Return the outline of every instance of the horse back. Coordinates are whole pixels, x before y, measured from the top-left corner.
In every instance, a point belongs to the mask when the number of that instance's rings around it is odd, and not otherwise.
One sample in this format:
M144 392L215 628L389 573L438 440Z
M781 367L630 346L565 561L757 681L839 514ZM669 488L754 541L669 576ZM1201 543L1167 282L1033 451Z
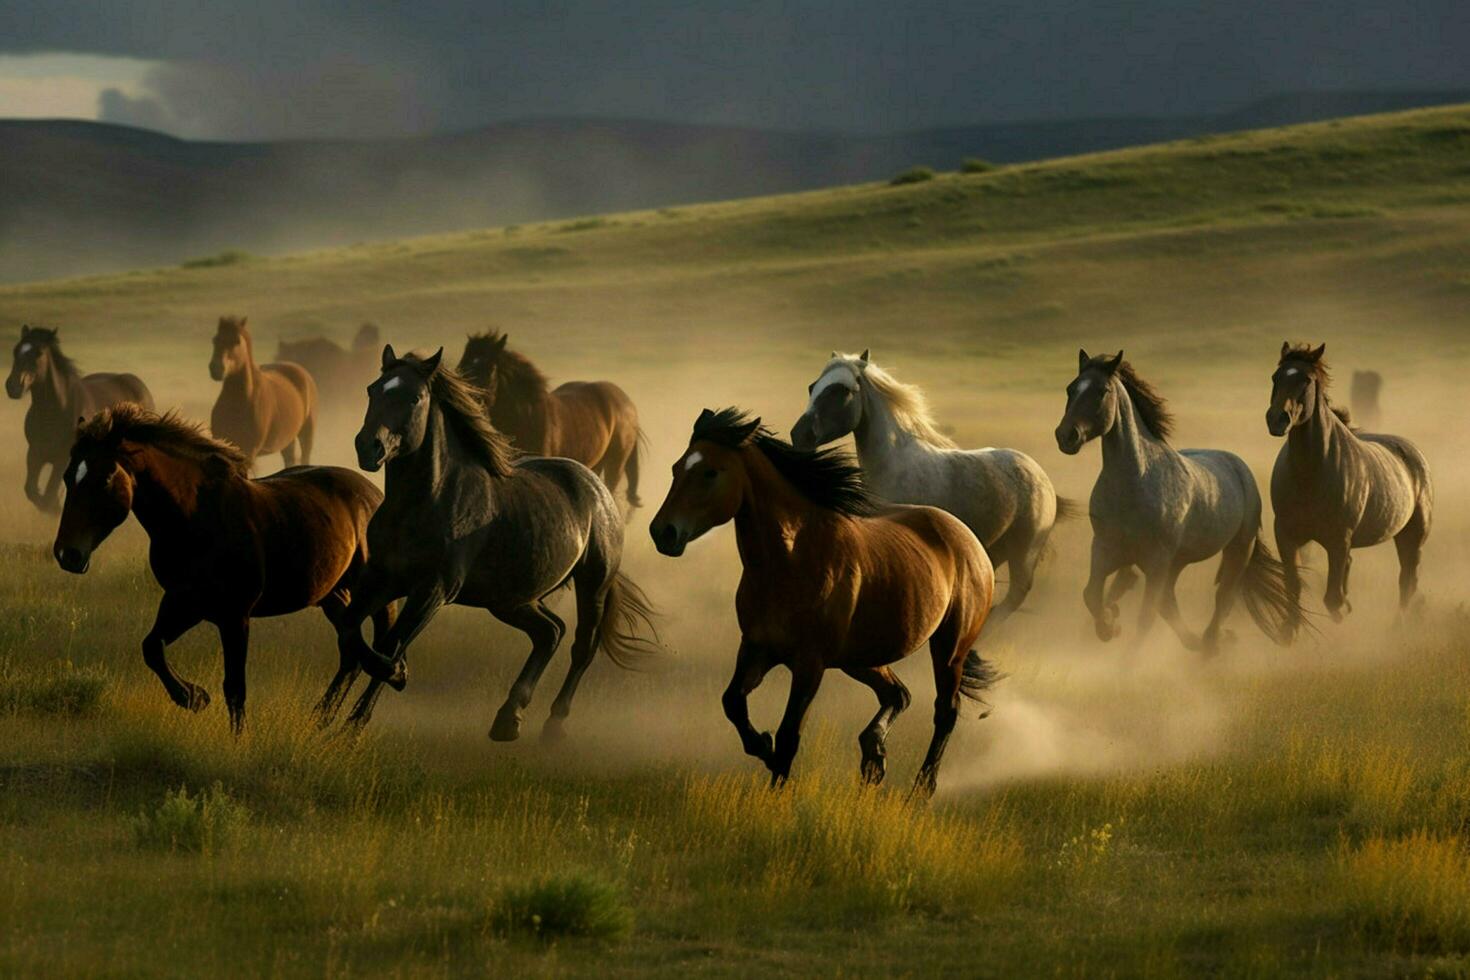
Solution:
M607 381L582 382L574 381L562 384L552 391L548 403L548 455L563 456L590 466L596 465L613 446L630 453L638 435L638 415L632 400L619 386Z
M89 415L104 408L127 402L135 403L149 410L155 409L154 400L148 388L136 375L129 373L93 373L82 378L82 383L87 399L91 403L84 414Z

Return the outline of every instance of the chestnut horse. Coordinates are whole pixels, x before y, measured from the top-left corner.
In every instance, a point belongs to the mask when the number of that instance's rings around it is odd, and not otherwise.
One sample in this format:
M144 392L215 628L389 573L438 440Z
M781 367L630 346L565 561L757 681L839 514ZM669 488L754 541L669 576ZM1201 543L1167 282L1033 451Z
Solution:
M224 650L224 692L233 731L242 729L246 694L245 670L250 620L319 606L334 625L345 609L353 582L367 559L366 528L383 495L361 475L337 467L300 467L255 480L248 477L248 459L234 445L208 437L173 414L161 416L129 403L101 412L80 427L65 473L67 492L54 547L54 557L66 572L84 573L97 546L133 512L150 537L149 567L164 591L153 627L143 641L143 657L177 705L198 712L210 702L206 691L174 674L165 657L165 647L203 620L217 627ZM342 664L338 680L350 682L357 670L356 662ZM391 609L375 618L375 630L384 631L392 624Z
M480 399L494 427L509 438L515 448L528 454L572 458L596 472L614 494L624 476L628 482L626 498L631 508L642 506L638 492L641 434L636 407L623 389L608 381L567 382L549 391L547 379L523 354L506 349L508 335L493 332L469 337L457 370L481 391Z
M280 452L287 467L310 461L318 398L316 383L302 366L292 363L255 364L252 340L246 318L226 316L219 319L209 369L211 378L224 383L212 411L210 428L214 436L231 441L243 452L249 466L258 456Z
M745 750L766 764L775 786L789 776L804 716L828 668L837 668L874 690L881 708L859 738L862 778L875 784L885 777L886 737L890 724L910 703L910 694L890 668L928 640L937 688L933 736L913 790L916 795L932 795L945 746L958 717L960 694L977 699L998 677L973 648L991 610L995 577L990 559L974 534L952 514L929 506L879 505L865 490L858 467L834 449L804 454L778 439L734 408L700 414L687 450L673 466L673 485L649 528L658 551L673 558L682 555L689 541L732 519L744 571L735 598L742 640L733 677L723 696L724 711L739 733ZM788 704L775 738L752 727L746 701L770 669L778 665L789 667L792 679Z
M62 477L80 418L89 417L103 408L130 401L150 409L154 406L151 394L139 377L124 373L96 373L83 376L60 349L56 329L22 326L21 337L13 352L13 366L5 385L8 396L16 400L31 392L31 403L23 425L28 444L25 494L33 504L45 511L56 510ZM51 466L44 492L40 488L41 471Z
M1273 468L1271 487L1277 545L1286 568L1288 592L1296 600L1302 588L1296 555L1305 543L1315 541L1327 551L1328 569L1325 604L1335 622L1352 609L1347 597L1352 550L1394 540L1400 564L1399 590L1400 608L1407 610L1417 590L1418 568L1432 521L1433 493L1427 461L1416 446L1403 437L1362 432L1351 426L1348 417L1332 406L1326 393L1331 380L1324 359L1325 347L1294 346L1283 341L1266 419L1270 434L1287 437Z

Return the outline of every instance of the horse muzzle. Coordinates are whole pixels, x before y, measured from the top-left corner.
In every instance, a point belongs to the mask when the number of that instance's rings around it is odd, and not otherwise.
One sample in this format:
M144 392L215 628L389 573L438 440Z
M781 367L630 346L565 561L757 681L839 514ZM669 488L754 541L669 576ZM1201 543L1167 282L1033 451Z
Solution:
M359 435L355 441L359 467L367 472L375 472L381 468L391 456L391 450L396 447L396 440L386 439L383 434L370 436L364 433Z
M5 385L7 394L12 399L19 399L23 397L32 383L32 379L30 375L21 374L8 377Z
M54 549L54 555L59 565L63 570L75 574L83 574L88 570L90 562L90 554L77 547L65 547L58 545Z
M822 442L818 435L815 417L808 411L800 416L791 429L791 442L793 447L804 452L814 452Z
M669 557L680 557L685 551L689 538L672 523L655 520L650 525L650 534L657 550L662 554Z
M222 363L212 362L209 365L209 373L212 380L217 381L222 381L224 377L224 371Z
M1283 409L1270 408L1266 413L1266 422L1269 433L1273 436L1278 437L1286 435L1290 429L1293 421L1291 415Z
M1080 430L1074 426L1059 426L1054 433L1059 450L1066 455L1076 455L1080 450L1085 440Z

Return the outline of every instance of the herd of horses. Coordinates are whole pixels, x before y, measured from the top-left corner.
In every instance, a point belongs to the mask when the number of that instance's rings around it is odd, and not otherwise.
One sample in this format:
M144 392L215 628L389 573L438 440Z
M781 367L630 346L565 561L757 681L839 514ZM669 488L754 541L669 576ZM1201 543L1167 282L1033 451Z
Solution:
M224 658L223 691L233 729L243 727L250 621L319 606L336 631L340 666L315 708L321 725L332 724L362 673L368 676L348 724L366 724L383 686L406 687L408 647L446 603L478 607L529 636L533 650L489 729L493 740L516 739L535 688L567 629L547 600L570 585L577 608L570 667L542 733L557 737L582 677L599 649L623 666L658 648L654 607L621 569L626 521L639 502L639 462L646 447L632 400L610 381L571 382L556 388L499 333L470 337L457 370L443 363L443 352L398 354L367 324L349 351L323 339L281 349L300 358L257 365L246 319L220 318L208 370L221 387L208 427L154 409L151 392L133 374L83 374L61 353L56 330L23 327L6 387L12 399L29 394L26 496L51 511L65 486L53 556L65 571L85 573L95 550L132 513L151 538L150 567L164 592L142 653L175 704L198 712L210 696L168 666L166 647L202 621L219 630ZM706 531L732 521L743 572L734 600L742 639L722 705L746 752L765 763L774 785L789 777L805 715L827 670L838 669L874 690L880 709L859 737L864 780L884 779L887 730L912 699L891 666L928 643L936 684L933 734L914 792L929 795L964 696L978 701L998 677L975 645L1026 600L1054 525L1084 509L1060 497L1038 462L1015 449L960 449L936 427L920 390L895 378L863 354L833 353L813 382L789 443L737 408L701 412L649 530L657 551L675 559ZM1287 644L1306 627L1297 554L1308 541L1322 545L1330 562L1325 605L1335 619L1347 611L1351 551L1393 539L1400 559L1399 605L1411 605L1433 505L1425 457L1406 439L1360 431L1329 401L1325 347L1282 345L1271 382L1267 429L1284 440L1271 480L1276 554L1263 538L1263 500L1249 467L1228 451L1175 449L1167 403L1122 356L1080 354L1055 439L1064 454L1099 440L1103 466L1086 507L1094 535L1084 600L1101 641L1118 636L1119 599L1143 578L1138 638L1162 615L1187 647L1212 655L1230 638L1224 623L1238 601L1268 638ZM361 470L384 473L383 490L349 468L309 465L323 392L335 397L368 379L366 412L354 446ZM1182 570L1219 555L1214 612L1201 634L1184 626L1174 591ZM791 693L775 736L752 725L746 700L774 666L791 671ZM281 453L286 469L254 479L257 457ZM1010 568L1006 599L994 604L996 566ZM830 445L851 434L857 457Z

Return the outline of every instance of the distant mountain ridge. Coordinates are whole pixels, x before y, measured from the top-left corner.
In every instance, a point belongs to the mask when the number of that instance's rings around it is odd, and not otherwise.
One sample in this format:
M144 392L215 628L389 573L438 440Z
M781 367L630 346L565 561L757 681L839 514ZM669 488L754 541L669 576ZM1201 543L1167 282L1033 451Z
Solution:
M1470 92L1347 92L1290 94L1265 99L1224 114L1164 118L1130 117L983 124L876 136L778 131L627 120L553 119L510 122L465 132L389 141L195 142L144 130L80 121L0 120L0 281L16 281L178 262L222 250L273 251L767 194L884 179L914 163L954 170L966 156L1016 162L1231 131L1466 101Z

